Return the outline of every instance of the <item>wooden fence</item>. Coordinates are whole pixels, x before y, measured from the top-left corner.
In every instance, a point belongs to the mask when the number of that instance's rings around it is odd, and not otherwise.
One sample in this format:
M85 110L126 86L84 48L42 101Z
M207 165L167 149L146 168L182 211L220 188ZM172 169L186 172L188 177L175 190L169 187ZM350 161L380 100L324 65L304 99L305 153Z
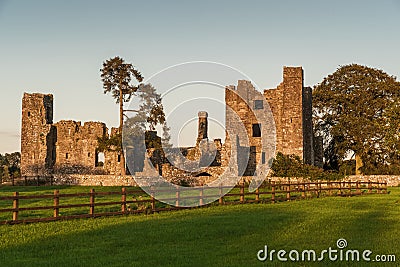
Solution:
M4 201L10 201L10 208L1 208L0 213L10 213L10 219L0 221L0 224L11 224L49 221L106 216L121 215L137 213L150 213L169 210L173 210L185 208L180 206L181 201L189 198L198 200L198 205L203 206L205 198L217 197L219 200L208 205L216 205L249 203L253 202L262 203L275 203L281 201L286 201L324 196L348 196L377 193L387 193L387 182L370 181L366 182L356 181L332 181L298 182L294 183L289 181L280 183L272 181L264 184L253 192L249 192L245 184L238 185L228 193L223 195L223 189L231 188L221 186L217 187L197 188L190 187L177 189L174 199L162 199L158 200L154 197L163 191L153 191L150 196L145 193L141 190L128 190L124 187L118 192L97 192L91 188L89 193L83 193L63 194L55 189L53 194L33 195L22 195L18 192L14 192L12 196L0 196L0 200L4 207ZM35 199L53 199L53 205L26 207L20 205L20 200L32 200ZM53 210L53 216L29 218L21 219L21 215L26 211L39 211L41 210ZM85 203L60 205L60 200L70 199L78 197L88 197L89 201ZM85 213L62 216L59 211L72 208L87 208ZM121 200L117 201L97 202L96 198L107 196L121 196ZM101 206L118 206L118 211L103 212L105 211L95 212ZM191 191L198 190L196 196L185 196L181 194L189 190ZM173 201L175 206L166 205L161 202L164 200ZM136 205L136 210L130 207L131 204ZM219 195L214 193L219 191ZM138 199L138 195L143 196ZM129 196L133 197L129 200Z

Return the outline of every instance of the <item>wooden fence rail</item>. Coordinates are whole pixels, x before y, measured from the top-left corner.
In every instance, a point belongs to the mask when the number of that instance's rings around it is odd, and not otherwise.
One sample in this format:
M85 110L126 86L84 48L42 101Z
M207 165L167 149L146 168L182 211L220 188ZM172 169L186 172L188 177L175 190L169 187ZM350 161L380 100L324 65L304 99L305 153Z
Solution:
M89 193L60 194L59 190L54 190L54 194L32 195L22 195L18 192L14 192L12 196L0 196L0 203L4 205L4 201L12 200L12 208L1 208L0 213L13 213L9 220L0 221L0 224L10 224L60 220L105 216L132 214L133 213L148 213L186 208L180 206L182 201L186 199L198 200L198 205L203 206L205 199L213 197L219 201L212 204L225 205L223 204L249 203L253 202L260 203L275 203L279 201L289 201L297 199L303 199L311 197L319 197L323 195L330 196L348 196L377 193L387 193L387 182L370 181L366 182L356 181L326 181L304 182L272 182L264 184L254 192L250 192L244 183L238 185L228 193L223 196L223 189L232 188L225 186L203 188L199 187L176 188L175 197L160 199L156 198L159 194L170 190L160 190L150 189L150 195L145 194L142 190L133 190L129 191L123 187L120 192L97 192L91 188ZM28 211L37 211L40 210L53 210L53 217L26 218L20 219L21 212ZM20 205L20 200L32 200L53 199L53 205L49 206L44 206L24 207ZM84 214L77 214L61 216L59 211L72 208L89 208L88 212ZM60 205L60 200L71 199L78 197L89 197L89 203L84 203ZM119 211L103 212L96 212L96 207L111 206L120 205ZM98 197L121 195L121 201L97 202ZM198 195L185 196L184 192L198 190ZM129 204L142 205L147 208L131 209ZM158 204L169 200L169 203L175 203L175 206L165 205L163 206ZM133 195L142 195L143 199L138 199ZM128 200L129 195L132 195L132 200ZM206 193L211 190L210 194Z

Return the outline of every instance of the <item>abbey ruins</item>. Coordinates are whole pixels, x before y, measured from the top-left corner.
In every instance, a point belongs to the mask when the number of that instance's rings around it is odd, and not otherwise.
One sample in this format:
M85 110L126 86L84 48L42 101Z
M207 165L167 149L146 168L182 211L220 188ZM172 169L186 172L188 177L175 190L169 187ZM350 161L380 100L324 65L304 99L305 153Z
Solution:
M98 174L118 176L121 169L119 152L106 150L100 160L98 148L98 137L113 135L119 131L113 127L109 133L107 126L101 122L80 122L68 120L53 122L53 94L25 93L22 100L21 159L21 173L23 177L44 177L59 174ZM301 157L305 163L322 167L322 139L314 137L312 122L312 93L310 87L304 87L303 80L303 71L301 67L283 67L283 81L276 88L264 90L263 95L271 109L276 128L276 151L285 154L295 154ZM238 115L246 129L250 154L244 175L252 175L257 162L265 163L265 156L261 142L262 126L254 114L264 110L263 102L255 97L256 91L250 81L239 80L237 86L228 86L225 90L225 104ZM216 150L210 164L206 164L199 172L191 173L180 170L172 165L152 148L147 148L152 162L162 176L172 178L188 176L219 176L227 166L232 145L241 146L242 137L238 136L234 143L228 137L223 143L220 138L213 140ZM195 159L199 157L199 148L208 138L208 131L207 112L199 111L199 117L198 134L195 147L181 149L183 155L190 159ZM137 164L133 173L142 171L143 163ZM226 112L226 123L233 119Z

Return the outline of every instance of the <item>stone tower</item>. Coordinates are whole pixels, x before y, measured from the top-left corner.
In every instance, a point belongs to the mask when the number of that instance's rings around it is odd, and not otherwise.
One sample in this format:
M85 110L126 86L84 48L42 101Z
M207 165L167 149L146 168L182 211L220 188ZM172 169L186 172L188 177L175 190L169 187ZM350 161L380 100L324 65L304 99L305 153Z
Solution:
M198 112L198 135L197 139L196 144L199 144L201 140L209 138L208 137L208 122L207 117L208 119L208 113L205 111L202 111Z
M53 95L49 94L42 94L36 93L32 94L24 93L22 104L22 116L21 139L21 176L44 176L50 173L54 164L55 158L55 148L56 128L52 125L53 121Z
M284 67L283 72L283 81L276 89L264 90L264 95L273 113L276 127L276 151L287 155L292 154L298 155L306 164L314 164L312 118L312 109L311 88L303 86L303 69L300 67Z

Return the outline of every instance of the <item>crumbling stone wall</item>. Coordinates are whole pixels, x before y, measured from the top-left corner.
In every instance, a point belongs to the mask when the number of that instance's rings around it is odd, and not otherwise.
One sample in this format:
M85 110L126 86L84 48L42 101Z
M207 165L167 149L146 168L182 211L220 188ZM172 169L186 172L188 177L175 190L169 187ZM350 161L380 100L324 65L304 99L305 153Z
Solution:
M301 67L284 67L283 74L283 82L274 89L264 90L264 95L267 100L274 115L276 127L276 150L285 154L295 154L302 158L304 149L303 130L303 71Z
M222 154L224 153L223 146L220 139L215 139L211 142L208 138L208 113L204 111L200 111L198 114L198 133L195 147L183 147L179 148L179 152L191 163L198 163L198 166L193 166L196 171L190 172L183 170L171 165L170 163L165 163L161 165L161 170L158 168L159 173L165 178L170 181L177 184L199 185L216 179L225 171L225 166L222 166ZM154 155L154 151L150 150L150 155L148 156ZM153 158L152 162L155 167L156 165ZM164 162L168 162L165 159Z
M320 165L320 157L323 152L315 149L320 149L318 144L314 146L314 141L312 121L312 91L310 87L304 87L303 82L303 69L300 67L284 67L283 72L283 82L274 89L264 90L264 95L270 106L274 116L276 128L276 151L286 154L294 154L303 159L305 163L315 165ZM317 162L314 160L318 158Z
M240 80L239 79L237 87L233 86L230 86L225 89L226 117L226 124L232 129L239 129L239 124L243 124L247 132L239 132L235 135L231 136L227 132L226 135L225 145L227 152L225 162L229 162L230 153L233 151L239 151L241 149L249 149L249 161L245 158L237 157L238 173L244 173L244 175L253 175L256 169L256 165L260 159L262 151L262 147L261 136L253 136L253 125L259 125L260 123L255 116L254 111L249 105L255 100L258 94L250 81ZM239 116L240 121L237 121L237 117L233 113ZM264 127L261 124L261 129Z
M34 93L33 94L25 93L22 102L21 152L21 174L26 177L33 176L50 176L58 173L63 174L91 173L100 174L105 173L108 171L99 165L99 161L97 149L98 145L97 137L108 136L106 124L100 122L85 122L83 126L80 121L63 120L53 124L53 95ZM118 166L118 162L114 159L110 160L112 166Z
M113 175L121 175L121 152L116 150L111 150L109 151L104 151L104 165L103 167L106 173ZM110 133L110 137L114 136L118 134L119 130L118 128L112 127ZM110 149L114 149L116 148L112 148Z
M95 171L98 161L97 147L98 143L97 138L107 134L107 129L105 124L100 122L85 122L83 126L78 122L70 120L63 120L54 124L57 131L56 144L56 154L55 173L86 173Z
M50 94L30 94L24 93L22 103L22 116L21 139L21 172L22 176L35 176L46 175L53 170L52 169L55 159L55 149L54 144L55 140L53 122L53 96Z

